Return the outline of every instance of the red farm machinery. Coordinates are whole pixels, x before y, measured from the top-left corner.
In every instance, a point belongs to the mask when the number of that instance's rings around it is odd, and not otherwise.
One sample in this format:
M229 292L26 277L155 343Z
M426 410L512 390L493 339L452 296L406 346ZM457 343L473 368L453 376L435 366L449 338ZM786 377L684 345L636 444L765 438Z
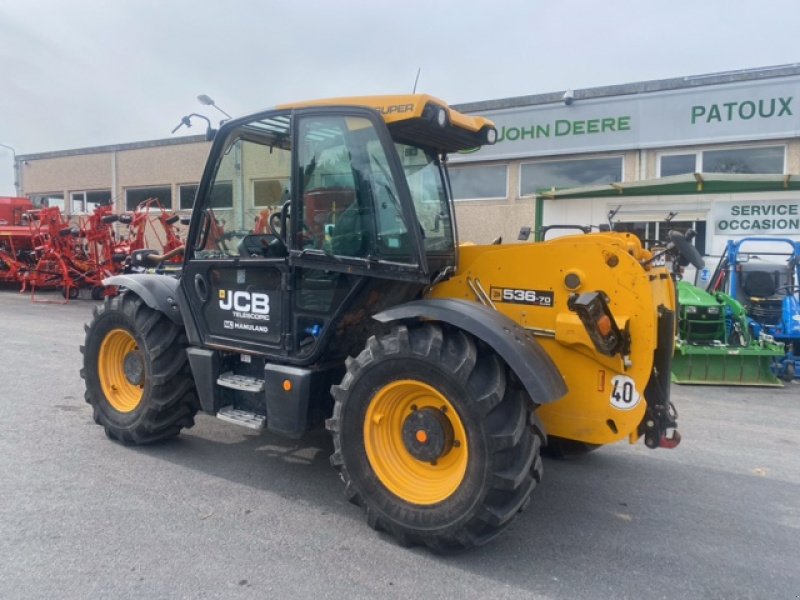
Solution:
M132 253L154 247L154 252L179 258L182 244L175 226L179 219L178 215L165 209L155 197L142 202L131 213L115 214L111 205L99 205L91 214L70 219L57 207L34 207L26 198L12 198L0 203L0 281L20 283L22 291L30 290L35 301L36 290L61 290L65 301L78 297L81 289L90 290L92 299L99 300L108 292L101 282L105 278L130 269Z

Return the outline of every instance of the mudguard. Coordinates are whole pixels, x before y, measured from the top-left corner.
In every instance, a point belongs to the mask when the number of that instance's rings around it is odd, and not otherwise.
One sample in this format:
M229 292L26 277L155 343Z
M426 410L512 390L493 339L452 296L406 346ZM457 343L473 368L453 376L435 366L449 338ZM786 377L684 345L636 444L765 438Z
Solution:
M175 323L183 326L183 318L178 303L178 293L179 279L165 275L151 274L129 274L112 276L103 280L104 286L116 286L127 289L141 298L148 307L163 313Z
M473 302L451 299L427 299L410 302L378 313L372 317L382 323L411 319L423 319L444 322L467 332L493 348L520 380L525 389L536 404L544 404L556 401L566 394L567 388L562 376L549 356L532 335L508 317L496 311Z

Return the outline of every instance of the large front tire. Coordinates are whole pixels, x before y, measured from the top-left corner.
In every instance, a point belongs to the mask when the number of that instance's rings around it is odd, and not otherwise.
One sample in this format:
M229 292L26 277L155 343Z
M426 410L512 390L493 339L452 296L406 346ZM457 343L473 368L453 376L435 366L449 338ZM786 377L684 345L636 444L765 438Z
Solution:
M330 461L340 470L348 499L364 508L369 525L392 535L405 545L423 544L439 552L458 550L485 543L502 531L527 504L543 473L539 452L543 436L530 417L531 404L526 392L511 383L507 367L493 351L462 331L444 331L434 324L412 327L398 326L389 334L372 337L357 358L347 360L347 372L340 385L331 388L336 401L333 416L326 424L333 434L334 451Z
M103 427L108 437L126 444L148 444L178 435L181 429L193 426L198 403L185 349L187 344L183 330L163 314L150 308L136 294L125 293L105 300L103 304L95 308L93 321L86 327L85 345L81 349L84 355L84 364L80 374L86 384L85 400L92 406L94 421Z

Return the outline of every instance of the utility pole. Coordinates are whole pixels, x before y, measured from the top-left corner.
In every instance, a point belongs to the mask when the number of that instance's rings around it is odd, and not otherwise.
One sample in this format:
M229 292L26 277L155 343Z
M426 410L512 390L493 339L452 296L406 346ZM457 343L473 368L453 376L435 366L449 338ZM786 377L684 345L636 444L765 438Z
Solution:
M15 149L12 146L0 143L0 147L6 148L12 152L13 162L13 175L15 192L16 196L20 196L19 175L19 167L17 162L16 153Z

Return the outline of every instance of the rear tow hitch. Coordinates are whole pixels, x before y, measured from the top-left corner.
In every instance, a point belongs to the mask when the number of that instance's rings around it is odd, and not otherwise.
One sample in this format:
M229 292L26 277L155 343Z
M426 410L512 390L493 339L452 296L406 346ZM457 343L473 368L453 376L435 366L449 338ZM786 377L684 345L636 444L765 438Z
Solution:
M664 448L671 449L677 447L681 441L681 437L680 433L676 430L672 430L672 434L671 437L667 437L667 434L661 436L659 442L659 447Z
M677 429L677 411L672 402L668 401L666 406L661 405L657 406L649 406L641 426L644 434L645 445L650 449L661 448L671 449L678 446L681 440L681 436Z

